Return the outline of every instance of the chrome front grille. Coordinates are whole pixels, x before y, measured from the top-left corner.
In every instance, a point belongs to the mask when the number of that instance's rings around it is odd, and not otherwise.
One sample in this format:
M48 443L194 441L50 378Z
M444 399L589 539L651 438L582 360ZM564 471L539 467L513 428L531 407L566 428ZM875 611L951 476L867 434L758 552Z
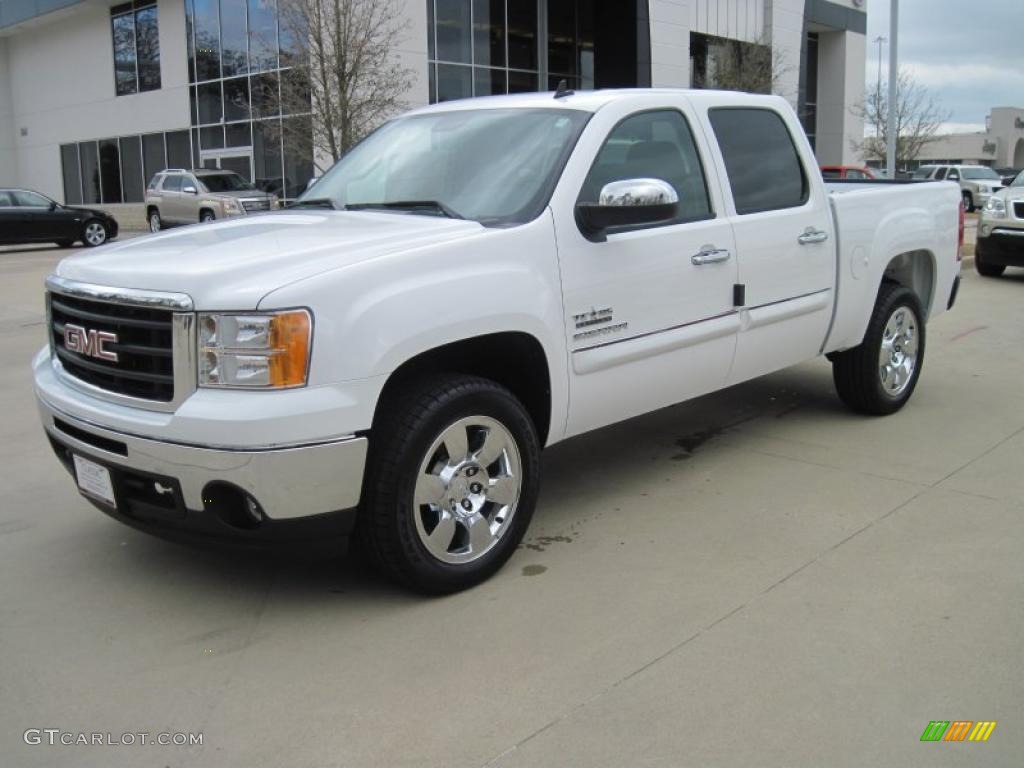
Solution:
M195 321L191 300L187 295L104 287L51 276L47 281L47 315L53 366L68 383L97 397L153 410L172 410L196 389Z
M51 334L54 353L70 375L105 390L134 397L169 402L174 399L173 354L173 313L166 310L123 306L50 293ZM93 332L109 334L115 340L103 345L107 359L73 348L72 338L81 336L87 345L94 336Z
M243 200L242 203L243 208L248 212L252 212L265 211L270 209L270 204L269 200L264 199L262 200Z

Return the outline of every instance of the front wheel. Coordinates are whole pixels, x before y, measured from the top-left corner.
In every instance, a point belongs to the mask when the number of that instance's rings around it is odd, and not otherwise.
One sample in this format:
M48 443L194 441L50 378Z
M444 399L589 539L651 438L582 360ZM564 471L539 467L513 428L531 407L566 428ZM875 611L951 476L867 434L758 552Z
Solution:
M436 377L402 390L382 404L382 415L374 424L359 524L361 537L374 560L384 571L411 589L428 594L450 593L471 587L495 573L515 551L530 522L539 490L539 441L535 426L522 404L505 388L492 381L475 377L450 375Z
M964 191L962 194L964 208L965 212L970 213L975 212L975 208L974 204L973 195L969 192Z
M1000 277L1006 269L1005 265L993 264L986 261L980 250L976 245L975 256L975 269L981 275L987 277Z
M213 213L209 211L204 210L200 215L200 223L209 223L215 221L215 217Z
M96 247L105 243L108 238L108 232L105 224L99 220L93 219L86 222L83 232L83 241L86 246L91 247Z
M870 319L864 339L860 345L833 356L833 378L840 399L853 410L870 415L888 415L902 408L910 398L916 386L924 360L925 344L925 329L920 301L912 290L894 283L883 283Z

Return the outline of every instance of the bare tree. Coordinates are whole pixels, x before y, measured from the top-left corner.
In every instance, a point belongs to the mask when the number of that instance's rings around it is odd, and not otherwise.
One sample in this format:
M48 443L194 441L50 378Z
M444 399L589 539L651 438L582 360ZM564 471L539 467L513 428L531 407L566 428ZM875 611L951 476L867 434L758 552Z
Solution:
M907 70L901 70L897 81L896 128L896 166L901 169L917 159L925 147L939 139L938 132L944 122L950 118L950 113L939 105L929 91L921 86ZM870 135L860 140L851 140L851 147L867 161L876 161L884 165L887 158L889 103L887 83L880 81L868 90L863 100L852 108L853 113L862 119Z
M412 70L401 65L394 53L408 29L395 0L278 0L282 40L288 39L288 53L281 65L291 65L282 74L282 112L286 115L309 115L306 119L286 118L280 123L286 143L295 153L334 161L381 123L404 107L403 97L412 84Z

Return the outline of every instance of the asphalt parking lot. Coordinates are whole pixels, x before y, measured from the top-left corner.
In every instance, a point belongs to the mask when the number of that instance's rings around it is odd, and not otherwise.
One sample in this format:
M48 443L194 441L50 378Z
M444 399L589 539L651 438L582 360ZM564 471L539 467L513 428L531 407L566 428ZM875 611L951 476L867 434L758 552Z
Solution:
M957 307L930 325L924 374L910 406L891 418L863 418L845 411L833 394L828 363L814 362L567 442L546 452L543 494L528 539L497 578L469 592L441 599L417 598L383 583L355 558L317 562L266 560L185 549L121 527L81 500L46 444L33 405L28 362L43 341L42 280L63 252L0 250L0 635L0 764L7 766L346 766L530 767L555 766L1019 766L1024 752L1024 557L1024 270L991 281L966 268ZM203 733L202 746L26 745L26 728L73 733ZM920 743L922 732L931 720L998 721L986 743Z

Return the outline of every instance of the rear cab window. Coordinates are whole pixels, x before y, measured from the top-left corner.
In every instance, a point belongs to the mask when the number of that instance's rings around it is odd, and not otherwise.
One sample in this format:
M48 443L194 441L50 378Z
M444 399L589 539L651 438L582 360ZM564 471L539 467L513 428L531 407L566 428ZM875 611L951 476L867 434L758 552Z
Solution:
M742 215L799 207L808 201L811 192L807 175L785 121L776 111L765 108L742 108L722 107L709 110L709 119L724 160L737 214Z

